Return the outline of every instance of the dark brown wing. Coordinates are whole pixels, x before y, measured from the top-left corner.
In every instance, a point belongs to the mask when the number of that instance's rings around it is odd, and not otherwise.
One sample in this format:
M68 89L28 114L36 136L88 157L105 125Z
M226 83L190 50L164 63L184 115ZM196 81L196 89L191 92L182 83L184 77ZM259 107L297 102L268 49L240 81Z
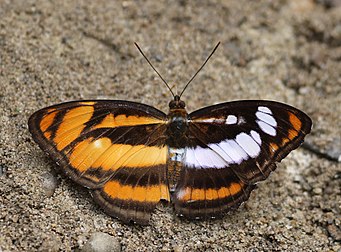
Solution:
M295 149L302 143L304 138L311 130L312 122L310 118L300 110L285 104L271 101L236 101L208 107L194 112L189 115L189 122L188 145L185 149L184 165L173 198L177 212L190 218L212 217L237 206L242 202L248 199L250 193L254 188L256 182L266 179L276 167L275 162L279 162L291 151Z
M166 165L169 148L165 145L166 115L162 112L152 107L138 103L122 101L96 100L98 101L79 101L60 104L39 110L29 118L29 129L34 139L39 145L62 169L72 180L91 189L94 198L108 214L119 218L127 222L131 220L143 224L147 223L153 210L160 199L170 200L166 178Z

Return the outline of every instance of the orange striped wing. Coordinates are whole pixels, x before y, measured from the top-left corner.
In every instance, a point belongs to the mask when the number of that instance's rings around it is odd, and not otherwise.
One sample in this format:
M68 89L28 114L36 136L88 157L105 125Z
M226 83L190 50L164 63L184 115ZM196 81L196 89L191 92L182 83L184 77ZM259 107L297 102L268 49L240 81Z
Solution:
M29 118L29 129L34 139L45 152L52 157L67 175L76 182L91 189L94 198L106 212L127 222L132 221L142 224L147 223L154 208L161 199L169 200L169 192L166 180L166 165L168 154L168 148L165 143L166 117L164 113L149 106L137 103L122 101L76 101L53 106L38 111Z

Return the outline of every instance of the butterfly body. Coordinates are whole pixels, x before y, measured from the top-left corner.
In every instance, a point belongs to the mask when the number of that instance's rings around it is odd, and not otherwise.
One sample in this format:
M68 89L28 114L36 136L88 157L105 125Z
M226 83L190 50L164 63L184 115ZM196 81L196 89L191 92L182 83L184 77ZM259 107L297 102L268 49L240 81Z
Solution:
M39 146L52 157L72 180L90 189L94 199L109 215L117 217L126 222L132 221L142 224L147 224L154 209L160 200L170 201L174 206L176 213L191 219L218 217L227 211L237 207L248 198L256 183L268 177L275 168L275 164L303 142L304 136L311 131L311 119L299 110L288 105L271 101L238 101L219 104L204 108L188 114L185 109L185 104L176 95L171 103L168 115L150 106L134 102L102 100L80 101L59 104L35 112L29 119L29 129Z
M187 140L187 135L186 135L188 128L188 119L187 114L185 110L184 111L178 110L180 111L173 111L171 110L169 117L168 115L167 129L167 133L169 137L168 136L167 144L169 147L178 148L183 148Z

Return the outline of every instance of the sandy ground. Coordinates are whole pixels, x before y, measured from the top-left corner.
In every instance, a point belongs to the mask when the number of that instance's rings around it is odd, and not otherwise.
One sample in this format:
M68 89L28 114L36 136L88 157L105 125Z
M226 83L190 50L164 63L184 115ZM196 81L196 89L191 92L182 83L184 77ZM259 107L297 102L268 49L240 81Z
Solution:
M0 251L71 251L81 249L93 233L102 232L115 236L123 251L255 251L292 250L309 251L341 251L341 164L325 157L339 155L341 147L341 65L341 1L284 0L280 1L146 1L10 1L0 0L0 7L0 210ZM222 44L210 62L191 85L183 96L189 111L218 102L239 99L270 99L288 103L301 109L310 115L314 123L313 131L307 138L308 146L294 151L279 165L277 170L253 192L248 202L221 220L194 222L177 219L171 207L160 205L153 215L150 226L144 227L123 224L119 221L106 215L93 201L87 191L54 171L56 167L32 140L27 128L27 119L35 111L48 105L78 99L106 98L131 100L146 103L166 111L171 96L160 80L146 63L134 46L136 40L166 79L181 89L219 40ZM57 184L55 191L50 187L56 180Z

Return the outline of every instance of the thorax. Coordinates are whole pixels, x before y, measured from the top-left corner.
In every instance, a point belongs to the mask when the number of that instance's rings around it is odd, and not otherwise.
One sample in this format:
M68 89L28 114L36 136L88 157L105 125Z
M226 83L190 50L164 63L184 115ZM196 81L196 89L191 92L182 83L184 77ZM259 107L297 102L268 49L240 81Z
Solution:
M187 140L187 137L186 137L188 129L188 115L185 109L183 108L177 108L175 109L170 109L170 111L168 115L168 120L167 124L168 146L174 148L184 148L186 144Z

